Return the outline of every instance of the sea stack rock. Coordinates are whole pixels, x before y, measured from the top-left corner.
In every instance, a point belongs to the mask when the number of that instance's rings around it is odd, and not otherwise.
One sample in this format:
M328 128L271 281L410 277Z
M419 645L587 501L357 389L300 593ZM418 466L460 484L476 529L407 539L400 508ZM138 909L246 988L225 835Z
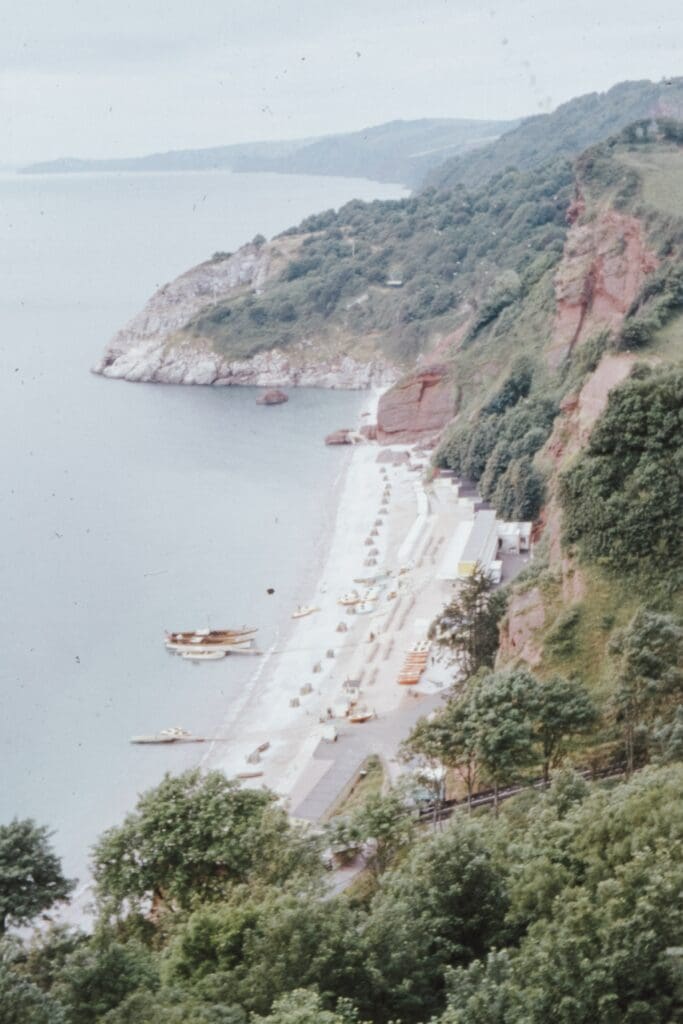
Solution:
M256 404L269 406L282 404L288 402L288 396L284 391L277 389L272 389L267 391L256 399Z
M455 390L448 376L447 367L443 364L434 364L422 367L401 380L382 395L379 402L377 420L377 440L382 444L413 444L419 441L435 441L440 433L455 414Z

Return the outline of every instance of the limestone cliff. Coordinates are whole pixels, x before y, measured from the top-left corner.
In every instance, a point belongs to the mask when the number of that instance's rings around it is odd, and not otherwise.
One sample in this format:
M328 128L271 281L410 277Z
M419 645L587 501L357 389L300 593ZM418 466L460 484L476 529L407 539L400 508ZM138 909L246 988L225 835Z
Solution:
M247 358L231 358L217 350L208 338L193 334L186 329L193 319L220 300L251 292L258 294L296 251L298 239L286 238L259 245L247 244L232 256L207 261L191 269L157 291L138 314L112 338L93 371L107 377L129 381L223 386L254 385L267 387L304 386L356 389L390 385L399 377L397 369L380 356L362 359L346 354L342 346L317 346L312 339L303 338L284 349L276 347Z

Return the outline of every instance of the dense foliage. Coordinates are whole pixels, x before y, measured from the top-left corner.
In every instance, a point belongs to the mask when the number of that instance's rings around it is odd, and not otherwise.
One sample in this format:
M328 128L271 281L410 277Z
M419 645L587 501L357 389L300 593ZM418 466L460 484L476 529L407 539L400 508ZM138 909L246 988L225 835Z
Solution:
M316 337L319 344L339 334L373 338L390 357L406 361L422 351L434 331L454 329L454 313L459 304L477 302L474 333L510 306L521 302L531 287L560 259L566 229L565 214L571 198L572 174L570 164L560 162L530 176L512 171L501 173L484 189L429 190L405 200L365 203L355 199L336 212L332 210L310 217L282 237L282 246L297 247L277 278L267 283L262 293L239 294L205 309L187 329L210 339L218 350L240 356Z
M283 884L302 873L312 873L317 858L314 846L304 834L292 828L285 813L274 806L274 796L264 791L245 790L218 771L201 774L197 768L175 777L167 776L158 788L140 798L136 811L128 815L122 825L106 831L94 850L94 873L99 899L107 909L119 913L124 907L137 909L151 902L186 907L197 901L228 894L235 886L248 882Z
M29 819L15 820L8 825L0 826L0 936L10 924L26 924L40 912L67 898L75 884L63 876L60 863L50 844L48 830Z
M578 682L557 677L541 682L525 668L506 671L481 673L466 681L441 709L428 718L420 721L404 745L407 754L422 755L453 770L465 785L469 806L477 783L494 786L496 805L500 786L518 781L531 766L542 766L543 780L547 784L551 768L559 766L570 740L578 734L589 732L598 718L597 709L584 687Z
M557 404L551 397L530 394L533 377L533 368L529 360L522 357L515 362L500 391L486 404L470 423L455 426L437 453L437 463L453 470L460 476L478 483L481 496L493 504L501 518L512 520L534 520L539 513L544 496L544 481L531 459L549 437L557 411Z
M585 557L599 562L615 573L641 576L650 590L658 583L679 584L683 561L683 536L680 527L683 510L683 371L679 369L653 371L642 367L625 383L610 393L607 406L592 432L587 447L561 479L560 495L564 512L564 536L567 544L577 544Z
M357 1020L423 1022L434 1018L442 1024L545 1024L549 1019L568 1024L616 1024L622 1021L670 1024L683 1019L678 961L669 953L683 934L683 813L680 800L683 766L647 769L613 788L592 788L570 773L557 775L549 789L504 805L499 818L456 816L440 831L424 830L406 854L385 868L367 895L326 897L313 878L306 891L288 892L255 882L198 904L191 912L166 912L154 927L133 914L114 928L102 920L90 938L60 927L26 944L4 939L0 969L0 1007L7 1024L265 1024L351 1024Z

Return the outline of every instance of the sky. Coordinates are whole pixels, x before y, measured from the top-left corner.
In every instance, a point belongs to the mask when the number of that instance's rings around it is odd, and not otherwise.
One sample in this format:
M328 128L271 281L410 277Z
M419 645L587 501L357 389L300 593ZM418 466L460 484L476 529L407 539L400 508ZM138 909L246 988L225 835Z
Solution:
M676 0L382 0L105 0L5 0L0 5L0 165L67 156L110 157L267 139L299 138L353 130L399 118L456 117L507 119L547 111L578 94L606 89L620 80L683 75L683 6Z

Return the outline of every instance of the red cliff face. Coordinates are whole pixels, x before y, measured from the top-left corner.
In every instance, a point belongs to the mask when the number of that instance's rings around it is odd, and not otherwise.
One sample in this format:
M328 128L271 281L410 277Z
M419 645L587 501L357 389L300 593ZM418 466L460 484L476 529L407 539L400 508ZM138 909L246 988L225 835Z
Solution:
M380 399L377 418L377 440L382 444L411 444L419 441L434 440L455 414L455 391L448 378L447 367L443 364L434 364L422 368L409 375L388 390Z
M588 223L579 223L583 203L579 196L571 206L568 218L572 224L566 241L564 254L555 279L555 287L557 308L552 341L547 358L551 368L556 369L576 345L580 344L599 330L618 328L632 303L639 293L645 277L657 267L656 255L647 247L641 223L635 218L611 209L604 212Z

